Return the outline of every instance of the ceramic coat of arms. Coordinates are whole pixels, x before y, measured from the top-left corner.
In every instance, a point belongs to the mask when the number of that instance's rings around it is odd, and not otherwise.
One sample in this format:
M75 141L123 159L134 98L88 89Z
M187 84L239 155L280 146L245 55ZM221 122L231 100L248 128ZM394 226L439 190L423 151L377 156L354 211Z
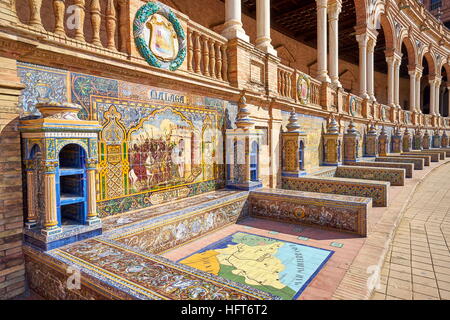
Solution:
M308 76L306 75L300 75L297 82L297 86L298 98L301 104L308 104L310 100L310 80Z
M133 29L136 46L144 59L152 66L173 71L177 70L182 64L186 57L186 35L176 15L172 12L170 8L158 2L148 2L138 10L135 17Z

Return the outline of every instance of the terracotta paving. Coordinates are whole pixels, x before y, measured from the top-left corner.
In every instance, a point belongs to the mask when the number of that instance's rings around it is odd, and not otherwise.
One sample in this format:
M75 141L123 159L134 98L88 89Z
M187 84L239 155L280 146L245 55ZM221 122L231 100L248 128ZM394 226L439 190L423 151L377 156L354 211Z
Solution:
M450 299L450 166L448 162L431 172L419 185L413 195L404 214L401 219L389 248L388 253L381 271L381 282L371 299L412 299L416 300L429 299Z

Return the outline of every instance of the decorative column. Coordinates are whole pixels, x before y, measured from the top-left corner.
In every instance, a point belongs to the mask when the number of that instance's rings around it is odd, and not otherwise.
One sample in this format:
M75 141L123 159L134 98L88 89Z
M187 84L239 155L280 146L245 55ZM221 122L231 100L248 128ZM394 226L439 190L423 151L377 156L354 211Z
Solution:
M415 101L416 109L415 111L420 114L421 112L422 114L421 107L421 84L422 72L420 69L416 74L416 83L415 88L416 92Z
M387 104L391 107L395 107L395 87L395 60L394 56L390 56L385 58L388 66L388 85L387 100Z
M436 115L435 100L436 102L436 81L434 77L432 78L434 79L429 80L430 88L430 114L432 115Z
M435 115L438 116L440 115L440 88L442 80L442 78L437 76L435 78L435 103L434 101L435 108L434 106Z
M34 164L33 160L28 160L25 162L26 166L26 171L27 193L27 217L25 225L29 229L33 228L37 225L38 213L37 215L36 197L35 178L35 171Z
M238 38L247 42L249 42L249 37L245 34L245 30L243 28L242 19L241 4L241 0L225 0L225 18L224 29L222 32L223 36L230 40L233 39Z
M400 103L399 97L400 85L400 79L399 81L400 72L401 58L396 57L394 64L394 103L397 108L401 108Z
M374 88L374 51L376 44L376 39L370 38L369 39L367 49L367 88L368 94L370 98L373 102L376 102L376 100Z
M367 93L367 77L366 73L367 69L367 48L368 38L367 34L363 33L365 34L360 34L356 36L356 40L358 41L359 47L359 77L360 95L363 99L367 99L370 97Z
M430 136L428 130L425 130L425 133L422 140L422 146L424 150L430 149Z
M328 4L328 14L329 36L329 73L331 82L339 88L343 87L342 86L339 80L339 67L338 32L338 25L339 15L342 9L342 5L341 0L334 0L333 2Z
M380 157L386 157L388 154L388 136L385 130L384 124L383 126L378 139L378 145L379 149L378 152Z
M257 26L257 37L255 41L256 47L265 52L277 56L277 52L273 47L271 43L271 36L270 31L271 27L270 10L270 0L257 0L256 5L257 14L256 18Z
M349 125L347 131L344 135L344 163L347 162L355 162L358 160L359 138L359 133L355 128L355 126L353 120L352 120Z
M98 217L97 209L96 192L96 179L97 159L88 159L86 164L87 172L87 187L88 201L87 205L88 211L88 215L87 224L92 225L100 223L102 221Z
M409 131L407 127L406 126L403 137L403 141L402 146L403 144L403 152L410 152L411 150L412 145L411 142L411 136Z
M306 142L307 133L301 131L297 116L295 110L293 109L290 115L289 122L286 127L287 131L282 133L282 158L283 162L282 169L282 176L294 177L298 177L306 174L306 171L304 169L304 154Z
M413 144L412 149L415 150L421 150L423 149L422 140L423 140L422 133L420 129L421 128L417 128L414 134L413 139Z
M441 148L447 148L449 145L449 139L447 135L446 130L443 130L443 133L441 141Z
M366 135L366 141L365 145L366 145L365 151L365 155L368 157L376 157L377 155L378 149L377 142L378 144L377 137L377 131L373 123L371 121L369 129Z
M333 113L327 127L327 133L323 134L324 140L324 161L323 165L332 166L337 166L340 161L341 148L340 141L341 136L337 122L335 118Z
M416 85L417 79L416 81L417 75L416 66L409 68L410 84L410 96L409 111L414 112L415 112L417 108L416 105Z
M391 152L394 153L401 153L402 151L402 135L399 127L396 127L392 136L392 148Z
M323 82L331 83L331 81L328 75L327 56L327 10L328 0L316 0L317 10L317 69L317 79Z
M42 233L46 235L51 235L61 233L61 229L58 225L58 219L56 197L56 168L59 166L58 161L45 161L44 164L45 171L44 178L44 192L45 214L43 222L44 229L41 230Z

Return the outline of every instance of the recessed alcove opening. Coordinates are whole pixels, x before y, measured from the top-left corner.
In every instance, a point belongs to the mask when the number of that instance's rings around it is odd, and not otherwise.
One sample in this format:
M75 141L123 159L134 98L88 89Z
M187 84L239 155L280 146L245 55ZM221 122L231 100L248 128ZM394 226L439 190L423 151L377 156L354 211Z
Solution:
M66 145L60 152L59 157L59 194L60 198L59 205L62 226L63 225L84 224L86 220L86 203L87 199L86 188L86 168L85 164L86 160L86 153L83 148L75 144Z

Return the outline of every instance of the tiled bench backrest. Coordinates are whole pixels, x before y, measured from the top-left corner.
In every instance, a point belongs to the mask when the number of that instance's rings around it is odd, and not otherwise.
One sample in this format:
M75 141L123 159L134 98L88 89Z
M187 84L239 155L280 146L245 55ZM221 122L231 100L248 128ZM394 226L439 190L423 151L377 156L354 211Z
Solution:
M425 160L420 158L416 158L398 157L377 157L376 159L375 157L375 162L403 163L410 163L414 165L414 170L423 170Z
M284 222L315 226L334 231L355 233L362 236L366 236L367 232L367 216L372 204L372 200L368 198L316 193L276 189L267 189L265 188L250 192L248 202L250 216Z
M411 153L407 152L409 153L403 153L400 155L408 155L406 156L412 155L416 155L429 156L431 158L431 162L439 162L439 154L437 153L427 153L423 152Z
M366 161L364 162L350 162L345 164L348 165L354 166L373 167L392 168L396 168L405 169L406 178L412 178L413 172L414 164L410 163L402 163L382 162L374 162Z
M282 183L283 189L300 191L324 193L363 197L372 198L374 207L384 207L388 205L388 188L391 184L389 182L352 179L328 177L321 177L310 176L306 177L295 178L287 177L282 177Z
M426 166L430 166L431 161L431 157L430 155L426 155L422 154L418 153L420 154L395 155L389 155L389 157L406 158L413 158L424 159L424 165Z
M394 186L404 186L405 180L405 169L383 168L364 167L348 166L338 166L335 177L356 179L371 180L388 181Z

